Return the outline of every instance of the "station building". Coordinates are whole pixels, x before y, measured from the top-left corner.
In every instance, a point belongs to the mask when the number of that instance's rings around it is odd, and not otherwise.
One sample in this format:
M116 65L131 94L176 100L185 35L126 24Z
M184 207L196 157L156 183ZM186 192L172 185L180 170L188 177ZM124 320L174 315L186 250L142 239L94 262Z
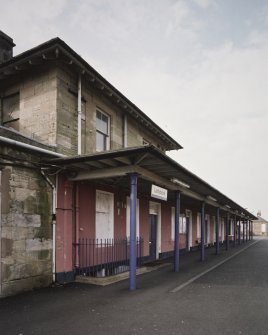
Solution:
M220 246L245 242L252 238L252 220L256 218L237 203L169 157L166 153L172 150L179 150L183 147L102 76L61 39L55 38L13 57L13 41L6 33L0 32L0 196L1 219L0 228L0 295L5 296L37 287L48 286L54 281L65 283L74 281L78 275L102 277L130 271L130 290L136 289L136 268L146 263L172 256L174 260L174 271L179 271L180 253L199 249L198 257L204 262L206 247L214 247L219 254Z

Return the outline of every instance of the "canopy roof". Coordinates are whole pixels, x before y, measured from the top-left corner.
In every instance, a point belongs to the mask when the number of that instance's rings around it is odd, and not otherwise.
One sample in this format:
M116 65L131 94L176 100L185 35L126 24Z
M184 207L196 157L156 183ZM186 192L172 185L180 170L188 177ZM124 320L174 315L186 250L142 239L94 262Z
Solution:
M56 158L43 161L43 164L62 169L66 171L70 180L75 181L83 181L90 180L105 184L129 187L129 180L128 175L131 173L137 173L142 180L139 184L140 193L149 193L150 187L152 183L172 191L180 191L184 199L191 199L197 201L204 202L210 206L217 207L225 211L238 216L252 219L256 219L256 217L212 186L179 164L154 146L143 146L103 152L87 155L75 156L63 158ZM174 198L175 192L169 192L171 200Z

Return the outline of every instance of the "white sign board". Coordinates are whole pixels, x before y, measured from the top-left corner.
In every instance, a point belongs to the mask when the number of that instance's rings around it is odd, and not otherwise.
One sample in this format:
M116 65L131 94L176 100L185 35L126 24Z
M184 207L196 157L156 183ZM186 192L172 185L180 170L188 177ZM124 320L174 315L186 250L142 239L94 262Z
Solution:
M151 197L166 201L167 201L167 196L168 192L167 189L162 188L158 186L152 184L151 193Z

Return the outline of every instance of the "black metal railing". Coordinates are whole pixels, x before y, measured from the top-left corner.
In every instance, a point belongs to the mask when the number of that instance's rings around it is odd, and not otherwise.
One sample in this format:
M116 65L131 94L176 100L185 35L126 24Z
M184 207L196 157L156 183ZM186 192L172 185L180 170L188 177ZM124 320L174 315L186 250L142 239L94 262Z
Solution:
M81 238L78 243L73 245L76 249L76 274L78 275L98 277L104 277L113 275L124 272L129 271L130 245L130 241L128 238L122 239L99 239ZM136 240L137 254L137 265L138 267L143 265L143 239L139 236Z

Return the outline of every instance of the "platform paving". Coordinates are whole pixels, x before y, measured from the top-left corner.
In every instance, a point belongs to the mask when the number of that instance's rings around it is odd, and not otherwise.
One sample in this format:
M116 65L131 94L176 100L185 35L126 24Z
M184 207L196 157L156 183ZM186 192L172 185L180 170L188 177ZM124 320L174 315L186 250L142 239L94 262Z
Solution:
M34 291L0 300L0 334L6 335L51 334L67 335L72 334L173 334L188 335L229 334L268 335L268 239L261 239L245 243L240 246L232 247L227 251L222 248L220 255L216 256L214 249L206 249L206 262L200 262L198 253L194 252L181 257L180 273L174 273L172 264L162 267L155 271L143 274L137 277L137 290L130 292L128 288L128 280L121 281L104 287L79 283L53 287Z

